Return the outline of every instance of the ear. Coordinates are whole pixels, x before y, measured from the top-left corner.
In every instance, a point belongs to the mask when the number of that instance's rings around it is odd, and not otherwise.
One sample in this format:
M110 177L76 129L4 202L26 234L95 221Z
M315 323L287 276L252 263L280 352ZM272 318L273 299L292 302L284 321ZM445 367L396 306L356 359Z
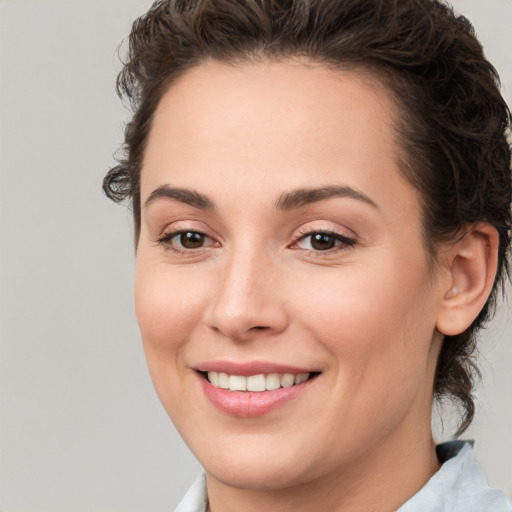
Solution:
M464 237L448 248L442 257L442 263L449 272L449 277L439 313L436 325L438 331L445 335L453 336L461 333L468 328L478 315L484 306L492 289L496 277L499 239L498 232L493 226L483 223L472 225Z

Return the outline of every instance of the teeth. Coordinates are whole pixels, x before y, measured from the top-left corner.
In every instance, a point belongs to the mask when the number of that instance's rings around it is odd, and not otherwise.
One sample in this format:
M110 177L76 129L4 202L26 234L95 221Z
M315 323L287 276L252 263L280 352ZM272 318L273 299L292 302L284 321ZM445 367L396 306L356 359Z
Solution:
M300 384L306 381L309 377L309 373L303 373L295 376L295 384Z
M247 387L247 378L242 376L238 376L232 375L230 376L229 377L229 390L232 391L246 391Z
M260 374L256 375L247 377L247 391L256 392L266 391L266 379L264 375Z
M310 377L310 373L292 374L281 374L275 373L266 375L262 374L254 375L248 377L216 372L208 372L208 380L213 386L232 391L242 391L259 392L278 389L281 387L285 388L300 384L306 381Z
M281 383L280 382L280 375L278 374L268 374L266 378L266 389L269 390L274 390L280 388Z
M216 387L219 387L219 373L215 372L209 372L208 374L208 378L212 385Z
M218 387L225 389L229 389L229 378L228 374L224 373L220 373L219 376L218 383Z
M283 374L280 379L280 383L281 387L285 388L290 387L294 385L295 377L294 375L290 374Z

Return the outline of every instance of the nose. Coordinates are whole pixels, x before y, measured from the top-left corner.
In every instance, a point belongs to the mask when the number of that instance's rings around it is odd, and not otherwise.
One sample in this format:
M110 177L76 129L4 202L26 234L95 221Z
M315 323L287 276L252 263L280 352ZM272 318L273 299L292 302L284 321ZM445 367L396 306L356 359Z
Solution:
M256 337L273 335L284 331L289 323L278 271L268 256L251 253L247 250L232 254L219 274L217 280L218 285L206 312L205 319L211 329L234 341L240 342L247 341Z

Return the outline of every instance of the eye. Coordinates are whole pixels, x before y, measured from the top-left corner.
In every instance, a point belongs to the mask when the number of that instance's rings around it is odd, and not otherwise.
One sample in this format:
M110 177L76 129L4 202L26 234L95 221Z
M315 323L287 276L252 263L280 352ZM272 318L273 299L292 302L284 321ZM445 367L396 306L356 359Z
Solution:
M319 231L317 232L310 232L302 236L295 244L298 248L313 251L327 251L335 249L338 247L351 247L357 242L353 239L345 236L338 233L326 231Z
M202 233L194 232L188 231L190 232L184 232L175 236L174 236L172 240L176 239L175 244L178 240L180 245L187 249L195 249L199 248L203 246L205 241L205 235Z
M158 239L157 242L174 251L181 252L195 250L203 248L207 246L213 246L218 245L217 243L204 233L198 231L186 230L168 232Z

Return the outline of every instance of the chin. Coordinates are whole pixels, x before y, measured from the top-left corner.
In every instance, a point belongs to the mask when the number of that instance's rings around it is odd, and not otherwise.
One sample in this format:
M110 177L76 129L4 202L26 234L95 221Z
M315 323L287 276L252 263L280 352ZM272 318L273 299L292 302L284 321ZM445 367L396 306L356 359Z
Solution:
M204 466L206 472L211 476L225 485L235 488L241 489L264 490L278 490L292 487L299 484L304 483L307 479L304 469L296 464L289 464L277 457L272 458L267 456L259 458L256 460L249 461L231 457L221 457L222 461L207 462Z
M234 488L260 490L276 490L288 488L313 480L326 470L326 457L310 457L303 444L290 442L290 435L284 435L272 436L272 434L254 436L247 434L237 435L224 433L219 441L210 437L200 437L195 440L185 439L191 450L209 475L224 484Z

